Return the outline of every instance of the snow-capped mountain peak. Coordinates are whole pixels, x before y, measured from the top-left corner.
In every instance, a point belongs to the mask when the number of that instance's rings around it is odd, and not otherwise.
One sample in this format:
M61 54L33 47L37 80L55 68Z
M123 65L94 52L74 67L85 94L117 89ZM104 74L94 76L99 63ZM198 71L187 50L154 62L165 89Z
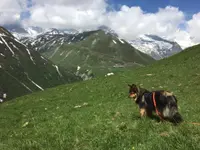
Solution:
M44 32L44 30L42 28L38 27L30 26L32 27L24 27L24 28L22 27L18 27L9 29L9 30L17 39L21 39L25 37L33 38Z
M168 57L172 55L181 51L182 51L182 49L178 43L171 41L165 39L155 35L145 34L146 35L141 35L137 38L135 40L129 41L130 44L137 49L149 55L158 60L163 58Z
M107 34L108 33L114 36L118 37L118 36L115 31L108 27L103 25L104 26L101 26L96 29L101 30L102 30Z
M45 31L44 33L46 34L53 35L64 35L65 33L57 29L53 28L50 28L46 30Z
M27 27L29 28L25 28L25 29L30 36L36 36L43 32L44 30L42 28L36 27Z

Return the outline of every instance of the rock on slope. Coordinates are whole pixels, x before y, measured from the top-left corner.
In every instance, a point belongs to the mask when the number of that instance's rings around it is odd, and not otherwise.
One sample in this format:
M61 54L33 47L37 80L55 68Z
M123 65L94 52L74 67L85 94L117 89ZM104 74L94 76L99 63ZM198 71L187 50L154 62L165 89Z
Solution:
M9 99L39 90L43 90L46 88L50 87L79 80L79 78L72 73L65 71L54 64L50 61L46 59L37 52L30 49L20 42L9 32L4 28L0 26L0 87L7 91Z

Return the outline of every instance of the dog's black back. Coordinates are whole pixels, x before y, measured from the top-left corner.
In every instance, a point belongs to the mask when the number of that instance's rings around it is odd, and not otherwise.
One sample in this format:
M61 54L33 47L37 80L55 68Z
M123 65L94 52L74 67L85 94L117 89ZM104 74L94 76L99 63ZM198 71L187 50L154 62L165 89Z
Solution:
M154 91L147 93L143 94L148 96L145 96L145 100L147 103L148 110L149 109L153 109L155 112L155 107L153 103L153 92L155 92L155 96L156 106L158 110L158 111L162 113L164 118L169 120L170 121L176 123L178 123L184 120L182 118L178 111L177 100L177 98L173 95L169 95L169 96L162 94L166 91L161 90L159 91Z

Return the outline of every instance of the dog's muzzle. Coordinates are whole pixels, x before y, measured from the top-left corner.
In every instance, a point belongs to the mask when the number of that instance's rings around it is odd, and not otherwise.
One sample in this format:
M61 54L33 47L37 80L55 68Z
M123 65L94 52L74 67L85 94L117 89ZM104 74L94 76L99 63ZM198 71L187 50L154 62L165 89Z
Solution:
M129 96L129 98L136 98L137 96L137 94L135 93L130 93Z

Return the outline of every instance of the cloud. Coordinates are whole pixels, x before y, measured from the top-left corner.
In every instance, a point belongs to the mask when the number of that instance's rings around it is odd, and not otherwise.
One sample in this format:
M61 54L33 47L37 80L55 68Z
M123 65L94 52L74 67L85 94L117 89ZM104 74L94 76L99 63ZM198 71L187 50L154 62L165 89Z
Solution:
M198 32L200 28L200 12L198 13L193 15L192 19L184 22L185 24L185 29L176 28L178 29L173 33L168 36L169 39L172 40L176 41L178 43L183 47L181 48L186 48L200 43L200 34L199 36Z
M172 40L170 41L175 41L184 49L186 48L194 45L198 43L196 42L192 39L190 34L185 30L177 29L176 31L167 37L167 39Z
M108 13L106 17L107 18L106 25L113 29L119 35L123 38L127 40L132 40L143 34L154 34L165 38L169 40L175 41L180 44L182 48L184 48L200 43L200 36L197 31L200 29L200 13L194 15L192 19L188 21L185 18L185 14L177 8L176 7L168 6L164 8L159 8L157 13L147 13L143 11L140 7L130 7L123 5L119 11L115 11L109 12Z
M159 8L157 12L153 13L148 13L144 11L139 7L129 7L125 5L120 6L120 10L109 9L111 6L108 5L107 0L56 0L20 0L16 1L10 0L2 0L0 6L0 10L5 10L2 12L0 12L0 22L6 23L17 22L21 21L22 24L26 26L39 26L45 28L70 28L82 30L90 29L94 29L102 25L106 25L112 29L121 37L127 40L133 40L138 36L142 34L155 34L164 37L168 39L177 41L183 48L193 45L195 43L200 43L200 36L197 31L200 27L200 13L194 14L192 19L188 21L185 18L185 14L178 8L172 6L168 6L164 8ZM20 18L20 13L29 11L30 17L26 18Z
M79 2L72 0L63 0L57 1L49 0L48 3L43 1L35 0L33 2L34 6L30 9L30 13L31 15L29 19L24 21L27 23L33 25L37 25L43 27L47 27L66 28L85 29L89 29L94 28L102 24L103 20L103 16L106 12L106 8L107 4L104 0L80 0Z
M10 0L1 0L0 7L0 23L4 25L5 24L10 24L15 23L20 21L20 17L21 11L22 13L25 9L26 11L26 0L20 0L16 1Z
M47 2L39 0L32 0L33 6L30 11L31 16L27 21L26 19L26 24L40 26L46 28L50 27L61 28L69 28L80 29L84 30L97 28L98 26L105 25L109 27L115 31L118 35L127 40L133 40L138 36L142 34L154 34L165 37L168 39L172 39L172 36L178 42L184 43L190 36L184 31L180 30L180 25L186 24L184 13L177 8L176 7L168 6L164 8L159 8L156 13L147 13L143 11L140 7L129 7L125 5L121 6L121 9L118 11L113 10L107 11L108 5L105 0L82 0L78 2L73 0L64 0L56 1L50 0ZM188 36L183 39L182 35L187 35Z
M15 23L19 23L20 21L20 13L9 12L7 13L0 13L0 22L2 25Z
M188 33L190 34L193 39L194 42L200 43L200 35L198 31L200 30L200 12L198 13L193 15L193 18L187 22L187 26L188 24L187 29Z
M160 10L156 13L146 13L142 11L140 7L132 7L122 6L120 11L112 12L111 11L108 15L108 23L107 25L109 26L119 34L125 38L130 40L135 38L136 37L141 34L154 34L162 36L167 36L172 33L176 31L180 24L184 22L184 16L183 12L179 11L178 8L172 7L169 6L163 9L158 9Z

